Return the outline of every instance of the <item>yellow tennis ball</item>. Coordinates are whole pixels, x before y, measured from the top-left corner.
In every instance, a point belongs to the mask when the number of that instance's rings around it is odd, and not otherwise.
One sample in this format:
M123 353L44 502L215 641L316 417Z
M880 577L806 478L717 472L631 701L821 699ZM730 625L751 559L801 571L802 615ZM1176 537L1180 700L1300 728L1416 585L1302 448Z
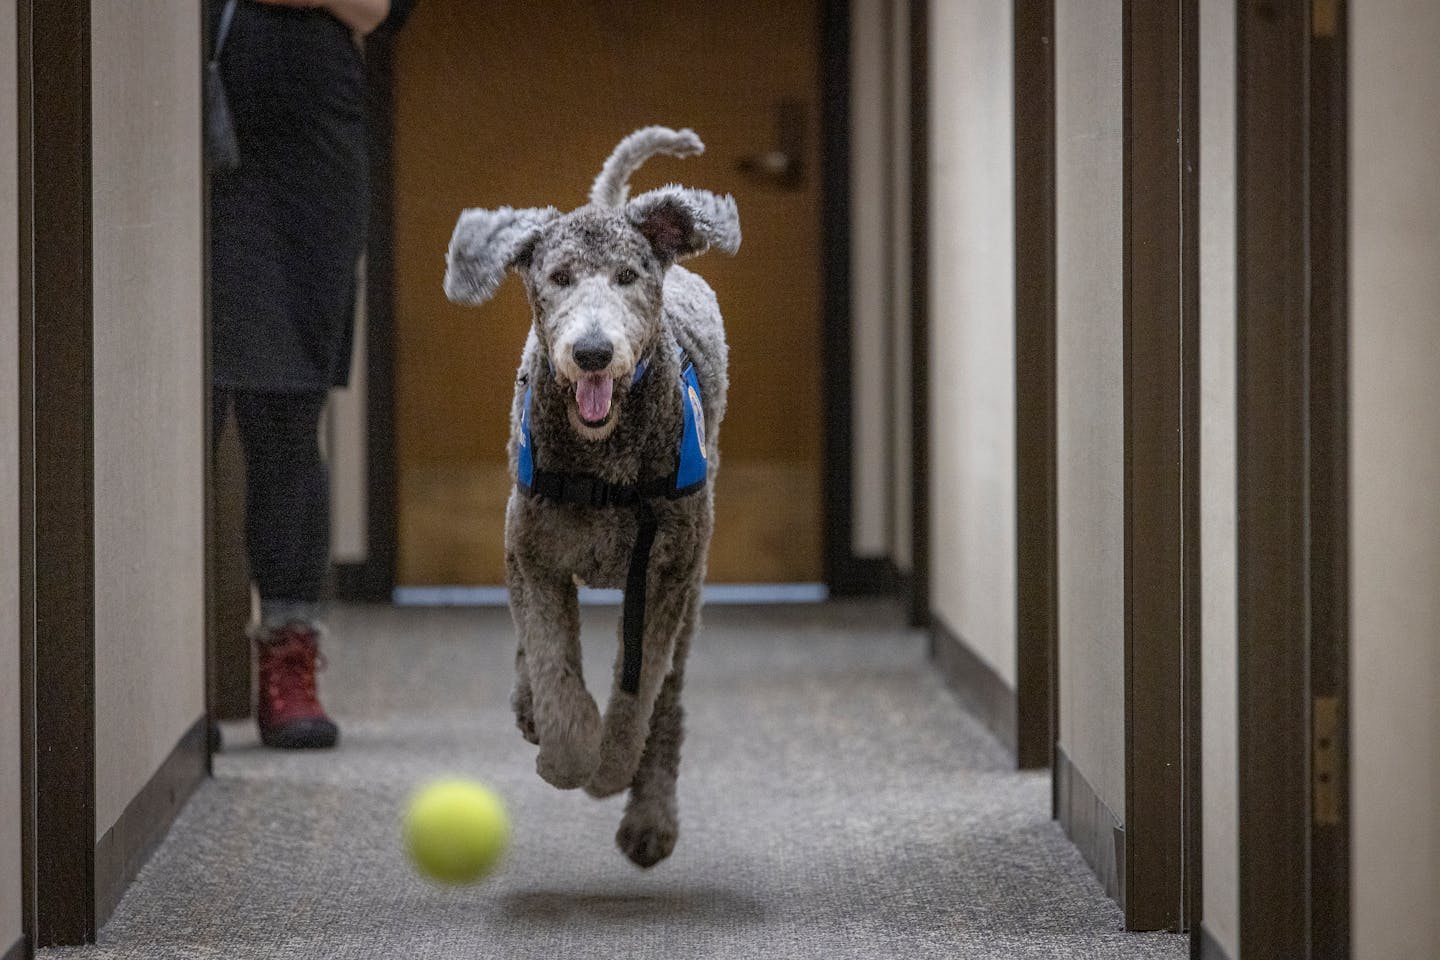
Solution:
M450 779L431 783L416 793L405 816L403 828L405 844L412 859L420 871L439 882L453 884L471 883L491 871L506 849L509 833L508 819L502 802L494 792L473 781Z

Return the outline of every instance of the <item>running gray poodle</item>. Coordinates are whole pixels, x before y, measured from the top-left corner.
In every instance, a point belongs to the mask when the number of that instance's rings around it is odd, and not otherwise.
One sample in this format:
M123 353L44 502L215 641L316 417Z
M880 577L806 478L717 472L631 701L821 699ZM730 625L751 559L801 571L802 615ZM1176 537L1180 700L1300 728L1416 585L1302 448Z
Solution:
M596 798L631 790L616 842L634 863L647 868L671 854L678 835L675 789L683 731L680 698L685 660L696 628L712 527L718 432L726 406L728 350L716 297L704 280L676 263L713 247L734 254L741 242L734 198L672 185L627 200L629 176L652 155L694 156L704 149L695 133L650 126L620 142L592 186L588 204L563 216L556 208L465 210L460 216L449 247L444 291L452 301L478 305L489 299L512 266L524 281L534 316L514 387L508 460L515 483L507 508L505 547L510 606L519 637L513 706L521 733L539 748L536 765L539 776L560 789L583 787ZM582 676L577 584L625 589L614 684L603 720Z

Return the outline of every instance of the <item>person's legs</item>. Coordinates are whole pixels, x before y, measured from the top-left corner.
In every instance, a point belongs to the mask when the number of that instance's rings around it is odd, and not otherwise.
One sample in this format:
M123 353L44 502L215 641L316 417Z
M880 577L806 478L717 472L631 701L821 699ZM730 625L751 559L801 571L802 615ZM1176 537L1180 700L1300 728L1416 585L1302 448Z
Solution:
M260 688L257 718L265 743L283 747L326 747L334 744L339 733L319 703L314 680L323 607L321 598L329 562L329 478L319 450L318 426L327 396L323 391L296 393L231 393L246 461L246 543L251 575L260 595L261 617L256 638L260 664Z
M317 618L329 560L329 478L319 450L318 427L326 399L325 392L296 393L235 393L234 402L240 434L245 450L247 494L246 539L251 575L260 593L262 623L268 627L282 626L291 620L309 621Z

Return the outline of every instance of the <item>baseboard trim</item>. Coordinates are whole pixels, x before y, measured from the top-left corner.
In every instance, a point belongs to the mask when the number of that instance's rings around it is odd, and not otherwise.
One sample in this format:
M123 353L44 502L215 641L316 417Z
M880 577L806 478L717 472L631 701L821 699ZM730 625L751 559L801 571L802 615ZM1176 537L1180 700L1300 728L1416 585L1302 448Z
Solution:
M946 626L941 618L931 613L931 656L948 684L967 708L974 713L1015 758L1017 754L1017 699L1015 691L985 662L975 653L971 646Z
M128 887L167 833L181 809L207 775L207 751L208 721L202 715L186 732L149 780L129 803L115 824L97 842L95 850L95 905L97 930L108 920Z
M897 566L889 556L859 556L851 555L833 566L830 572L830 581L827 585L834 596L857 596L898 595L902 582Z
M1197 931L1196 936L1199 943L1199 960L1231 960L1230 956L1214 937L1212 933L1201 923Z
M390 603L393 586L380 576L380 572L365 562L332 563L332 592L335 599L345 602L364 603Z
M1055 752L1055 773L1058 803L1058 818L1066 834L1100 881L1106 893L1124 909L1125 899L1125 834L1123 823L1106 805L1061 748L1057 746Z
M24 937L18 940L2 954L0 954L0 960L29 960L34 955L28 949L28 940Z

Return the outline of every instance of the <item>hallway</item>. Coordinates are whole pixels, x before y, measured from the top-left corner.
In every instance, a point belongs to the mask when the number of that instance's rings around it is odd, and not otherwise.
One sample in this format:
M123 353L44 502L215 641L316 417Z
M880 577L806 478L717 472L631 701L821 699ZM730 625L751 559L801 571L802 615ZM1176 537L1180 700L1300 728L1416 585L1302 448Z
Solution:
M338 609L325 689L344 730L341 750L319 755L284 754L259 748L248 725L229 725L215 768L92 948L41 951L47 958L444 958L682 957L969 958L1182 958L1183 937L1122 933L1120 915L1050 816L1048 776L1012 772L999 745L961 710L927 661L922 634L894 627L897 615L885 605L852 603L808 608L710 608L694 657L687 691L689 736L681 780L682 836L674 856L647 874L634 869L612 845L622 802L554 791L532 772L532 751L510 724L511 627L503 609ZM487 780L505 796L514 822L509 857L490 881L468 889L439 889L416 877L399 851L396 823L407 793L418 782L451 771ZM607 677L613 609L590 608L586 616L587 676Z

